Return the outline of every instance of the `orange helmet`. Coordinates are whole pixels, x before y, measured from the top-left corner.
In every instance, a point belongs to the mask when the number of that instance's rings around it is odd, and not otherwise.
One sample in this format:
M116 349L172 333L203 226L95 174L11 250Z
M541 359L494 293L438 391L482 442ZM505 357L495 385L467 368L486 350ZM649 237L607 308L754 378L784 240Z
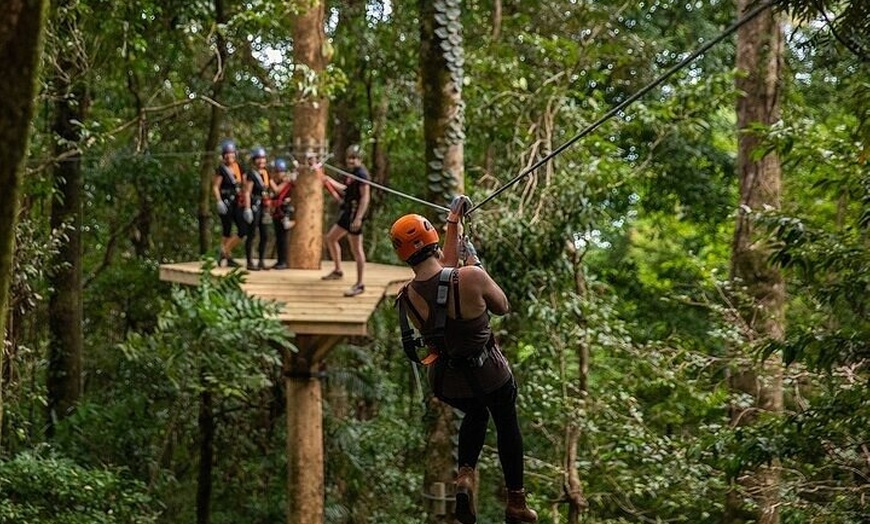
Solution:
M408 214L395 221L390 230L390 236L394 247L401 260L407 262L416 254L425 248L439 242L438 232L426 218L417 214Z

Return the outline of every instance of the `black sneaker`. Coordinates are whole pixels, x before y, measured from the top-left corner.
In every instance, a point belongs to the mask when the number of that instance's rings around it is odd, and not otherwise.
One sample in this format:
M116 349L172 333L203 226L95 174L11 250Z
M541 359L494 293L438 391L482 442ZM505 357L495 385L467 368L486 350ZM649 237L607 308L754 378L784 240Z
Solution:
M286 263L280 262L282 263L276 263L271 269L277 270L281 270L288 269L288 265Z
M266 266L263 261L264 260L260 260L257 267L259 271L260 270L267 270L272 268L266 267Z
M248 262L246 266L247 270L252 271L258 271L261 269L260 268L251 262Z
M225 258L226 263L227 267L234 267L232 268L240 267L240 264L233 259L228 257L229 258Z

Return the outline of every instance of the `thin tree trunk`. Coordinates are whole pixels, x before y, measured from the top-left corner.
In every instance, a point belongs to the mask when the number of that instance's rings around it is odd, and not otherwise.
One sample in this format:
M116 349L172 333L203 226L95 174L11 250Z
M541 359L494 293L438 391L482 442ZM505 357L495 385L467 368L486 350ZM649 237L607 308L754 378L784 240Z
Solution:
M756 124L771 125L780 119L780 82L782 65L783 39L781 27L773 11L769 10L739 30L737 44L738 91L742 93L737 104L738 131L739 135L737 167L740 183L740 202L733 241L731 271L732 277L745 287L752 302L743 314L750 340L767 338L780 339L784 336L785 282L779 270L768 263L768 251L759 233L755 231L750 211L758 212L766 207L780 209L782 175L779 159L775 153L769 153L757 160L752 157L759 145L759 138L750 128ZM780 358L775 355L761 363L753 365L738 356L730 372L729 382L733 391L753 396L755 403L751 408L732 407L731 420L734 425L752 425L760 412L781 412L783 408L782 369ZM753 521L762 524L775 524L779 522L778 505L779 470L777 463L745 473L734 486L726 500L724 523L735 523ZM748 511L742 501L744 492L755 500L759 511ZM738 0L738 12L742 14L753 6L753 0Z
M57 88L52 130L57 141L54 147L56 157L67 157L54 167L54 197L52 201L50 223L52 230L64 230L65 241L60 244L49 278L49 350L47 385L48 407L48 434L52 435L57 421L68 416L80 397L83 342L82 263L83 181L80 147L82 122L86 119L89 102L89 94L82 78L87 68L84 56L65 54L56 57L54 83ZM63 40L77 38L77 13L70 12L57 22L58 39Z
M464 192L464 105L461 94L463 76L464 52L459 14L461 10L461 0L420 0L421 30L420 67L422 73L425 155L428 184L427 199L433 202L449 202L454 195Z
M209 524L211 520L210 512L212 488L212 474L214 458L214 447L215 425L212 393L206 390L201 393L198 421L198 426L200 441L199 463L196 505L196 524Z
M565 429L565 447L563 491L565 499L568 505L568 524L578 524L583 511L588 505L584 494L579 472L576 466L578 458L578 443L580 436L580 428L577 422L571 421ZM577 323L581 331L577 346L578 380L577 386L579 397L585 401L589 399L588 384L588 379L590 360L590 341L588 325L585 317L578 314ZM575 291L585 302L589 299L583 262L586 251L573 248L572 255L574 269Z
M0 128L0 142L3 146L0 150L0 187L5 188L0 193L0 345L5 338L9 289L13 261L15 228L17 219L19 199L29 138L29 126L34 112L34 98L39 69L46 2L42 0L9 0L6 5L4 15L0 20L0 61L7 70L16 73L0 75L0 122L4 123ZM3 426L3 405L2 388L0 386L0 430ZM0 348L0 369L3 368L3 352Z
M429 496L428 517L427 522L433 524L452 524L454 521L452 505L445 500L436 500L440 498L445 498L453 496L453 485L456 469L454 457L455 449L454 437L456 433L455 418L452 408L434 397L428 398L425 419L425 428L427 435L426 452L426 459L423 483L423 489Z
M491 40L494 42L498 41L500 35L502 22L502 0L494 0L493 5L493 13L492 18L493 24L491 36Z
M200 188L198 210L199 254L209 253L211 242L212 185L214 174L214 166L212 160L218 144L224 111L219 104L221 99L226 76L226 68L228 56L227 43L222 31L227 21L227 16L223 0L214 0L215 20L218 27L216 31L216 68L212 90L212 98L214 102L211 107L208 131L203 148L200 170Z
M323 188L316 172L301 168L294 191L294 200L296 204L296 225L290 240L290 267L297 269L320 269L323 248ZM322 0L315 0L309 10L294 17L292 24L294 62L314 72L315 78L320 79L328 63L328 58L324 52L326 41L324 29L324 5ZM294 151L300 164L304 165L303 151L310 148L321 154L326 153L326 127L328 112L328 98L322 97L305 97L295 104L293 118Z

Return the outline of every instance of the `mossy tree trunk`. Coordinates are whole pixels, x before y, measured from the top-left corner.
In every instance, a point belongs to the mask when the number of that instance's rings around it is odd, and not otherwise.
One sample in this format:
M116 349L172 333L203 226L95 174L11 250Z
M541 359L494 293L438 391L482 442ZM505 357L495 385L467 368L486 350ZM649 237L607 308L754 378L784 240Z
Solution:
M0 21L0 61L7 70L16 73L0 75L0 142L3 146L0 150L0 187L4 188L0 193L0 313L0 333L5 341L7 311L13 259L15 231L19 201L29 137L29 128L34 110L34 103L41 51L46 1L42 0L8 0L5 4L4 14ZM3 424L3 405L2 388L0 388L0 429ZM3 353L0 349L0 370L3 370Z
M64 241L60 244L49 278L49 349L47 386L48 404L48 434L52 436L55 423L69 415L81 396L81 383L83 340L82 268L83 176L81 158L83 124L86 120L90 101L85 76L89 67L83 45L74 45L73 41L81 44L77 7L70 2L64 1L56 3L53 20L57 52L51 65L54 70L52 77L54 103L52 125L55 142L54 153L59 160L53 168L54 196L52 201L50 223L52 230L64 230Z

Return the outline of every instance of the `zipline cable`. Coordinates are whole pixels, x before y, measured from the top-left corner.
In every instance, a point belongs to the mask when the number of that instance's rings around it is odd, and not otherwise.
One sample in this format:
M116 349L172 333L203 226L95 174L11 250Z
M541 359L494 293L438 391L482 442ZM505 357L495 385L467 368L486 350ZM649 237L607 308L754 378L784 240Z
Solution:
M321 164L331 171L351 178L376 188L396 195L401 197L433 208L445 212L450 212L449 208L430 202L376 183L370 180L359 177L351 173L326 163Z
M593 132L604 123L612 118L621 111L659 85L675 73L683 68L714 46L726 38L774 4L774 0L769 0L760 4L746 14L712 40L700 47L684 59L621 103L614 107L571 139L567 141L530 167L525 170L477 204L472 206L465 214L468 215L499 195L518 182L548 162L578 141Z

